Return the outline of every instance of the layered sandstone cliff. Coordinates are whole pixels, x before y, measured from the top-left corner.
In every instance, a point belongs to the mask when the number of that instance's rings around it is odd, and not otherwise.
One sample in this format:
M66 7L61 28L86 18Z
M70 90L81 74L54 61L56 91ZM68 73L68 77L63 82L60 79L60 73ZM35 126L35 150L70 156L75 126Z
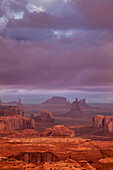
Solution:
M103 127L103 123L104 117L103 115L95 115L97 116L93 117L92 123L94 127L99 127L97 128Z
M0 116L9 116L16 115L20 115L24 116L25 114L24 110L19 108L20 107L14 106L6 106L0 105Z
M15 159L24 161L24 162L29 164L30 163L38 163L51 162L58 161L58 159L56 155L50 152L28 152L24 153L25 152L21 153L15 156L12 157L15 158Z
M113 115L111 116L107 116L97 115L93 118L92 123L94 127L102 127L104 131L109 132L113 132Z
M0 130L20 130L29 129L33 129L35 128L35 124L33 119L26 118L21 116L22 115L15 115L13 116L8 116L0 117Z

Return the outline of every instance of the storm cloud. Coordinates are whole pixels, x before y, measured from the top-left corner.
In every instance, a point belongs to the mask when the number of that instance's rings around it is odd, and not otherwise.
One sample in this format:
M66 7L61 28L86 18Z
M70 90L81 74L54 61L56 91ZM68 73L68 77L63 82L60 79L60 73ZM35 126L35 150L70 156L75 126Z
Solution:
M113 22L112 18L113 14L113 0L96 0L92 1L88 0L56 0L52 1L40 0L35 1L25 0L22 1L18 0L2 0L0 3L0 71L0 84L1 88L18 87L37 89L54 90L65 90L88 89L93 91L94 86L97 91L107 89L113 86Z

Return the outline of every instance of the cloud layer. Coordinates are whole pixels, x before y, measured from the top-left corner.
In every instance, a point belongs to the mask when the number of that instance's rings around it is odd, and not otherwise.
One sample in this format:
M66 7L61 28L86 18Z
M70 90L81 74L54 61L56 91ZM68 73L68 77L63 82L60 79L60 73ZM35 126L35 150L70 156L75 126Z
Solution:
M94 89L98 91L104 87L109 91L109 87L113 86L113 23L112 19L113 13L113 0L96 0L92 1L88 0L66 0L37 0L39 1L31 0L2 0L0 3L0 71L0 82L1 88L7 87L7 88L11 87L40 89L55 90L69 90L84 89L84 87L91 89L90 87L95 87Z

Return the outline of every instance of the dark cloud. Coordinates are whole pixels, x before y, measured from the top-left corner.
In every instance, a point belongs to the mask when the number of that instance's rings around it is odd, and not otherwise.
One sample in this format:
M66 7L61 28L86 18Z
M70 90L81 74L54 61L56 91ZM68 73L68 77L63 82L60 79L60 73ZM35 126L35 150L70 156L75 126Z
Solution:
M105 28L108 29L112 29L113 31L113 22L112 18L113 14L113 1L111 0L98 0L100 1L96 0L92 1L88 0L78 0L80 1L75 0L75 2L78 6L79 12L83 15L85 20L90 22L89 23L93 26L91 27L97 28L101 28L101 29Z
M103 47L99 49L95 45L95 47L84 45L75 49L73 48L68 48L64 46L46 43L42 43L38 41L34 42L19 42L15 40L7 39L3 39L1 36L0 41L0 48L1 54L0 61L1 65L0 70L0 81L2 85L19 85L32 86L33 88L50 89L68 89L73 88L76 86L83 86L83 85L87 86L92 85L90 86L105 85L113 85L113 80L112 75L113 69L112 57L110 54L106 56L107 48ZM113 51L110 47L108 51Z
M113 23L112 19L113 13L113 4L112 0L98 0L93 1L89 0L69 1L67 5L62 1L57 0L55 3L51 2L47 4L41 1L34 7L39 7L40 4L46 11L31 11L28 8L28 0L24 1L6 1L1 1L0 8L0 13L2 17L0 21L0 35L1 33L0 42L0 84L3 86L12 86L10 87L19 86L30 87L38 89L75 89L80 86L81 87L85 86L89 87L91 86L100 87L104 86L108 87L113 85L113 80L112 76L113 72L113 47ZM23 16L19 18L19 12L24 12ZM29 1L32 6L33 1ZM56 7L58 4L59 10ZM4 21L4 16L7 22ZM64 13L66 9L66 14Z

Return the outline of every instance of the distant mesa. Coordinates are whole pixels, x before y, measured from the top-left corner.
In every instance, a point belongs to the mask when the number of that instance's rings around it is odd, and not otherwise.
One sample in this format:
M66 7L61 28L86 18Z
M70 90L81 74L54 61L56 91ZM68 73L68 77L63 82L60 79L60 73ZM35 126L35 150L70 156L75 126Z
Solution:
M33 119L26 118L21 116L22 115L15 115L13 116L8 116L0 117L0 130L20 130L29 129L33 129L35 128L35 124Z
M6 102L2 102L1 98L0 100L0 105L7 106L17 106L21 108L23 108L23 105L20 98L19 101L12 101L5 103Z
M76 100L72 103L71 110L68 112L62 115L62 116L69 117L73 117L81 119L90 119L90 115L86 113L81 110L81 106L86 105L85 99L79 101L77 97Z
M18 103L17 101L11 101L7 103L6 104L15 106L19 104Z
M56 125L51 128L44 129L46 130L40 134L42 134L42 136L47 137L49 136L54 137L62 137L60 136L65 137L63 136L67 137L65 136L70 137L75 137L75 135L74 131L68 128L63 125Z
M35 117L33 113L31 115L31 119L34 119L36 121L34 122L45 123L54 123L55 121L53 117L52 113L45 110L44 111L43 110L39 116Z
M102 128L104 128L102 129L106 132L113 132L113 115L111 116L95 115L97 116L93 117L92 123L93 127Z
M42 103L43 104L67 104L65 105L69 104L68 105L70 104L68 99L68 102L67 99L64 97L51 97L53 98L49 99Z

